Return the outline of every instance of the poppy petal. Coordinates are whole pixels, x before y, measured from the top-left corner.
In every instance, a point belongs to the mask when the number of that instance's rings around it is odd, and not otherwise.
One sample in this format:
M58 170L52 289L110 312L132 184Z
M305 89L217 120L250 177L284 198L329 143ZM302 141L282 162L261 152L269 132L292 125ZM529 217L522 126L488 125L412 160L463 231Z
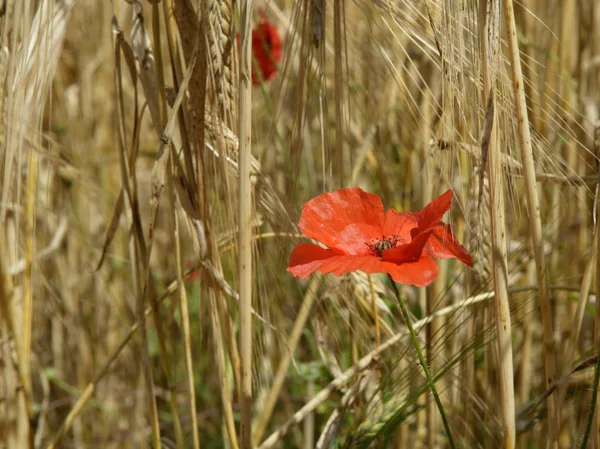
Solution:
M253 31L252 36L252 44L253 58L255 62L255 66L252 75L253 85L260 85L259 76L256 69L260 72L260 79L267 81L271 80L277 72L277 68L276 61L281 60L282 43L276 28L264 19Z
M438 267L434 260L428 257L423 257L413 262L399 264L382 260L374 256L363 256L341 255L333 251L310 244L299 244L294 249L290 258L288 269L293 275L303 278L308 278L310 274L318 271L324 274L330 273L340 275L347 272L360 271L367 273L389 273L396 282L407 285L415 285L421 287L429 285L438 275Z
M438 267L436 261L429 257L421 257L419 260L412 262L397 264L383 262L390 268L388 272L395 282L406 285L414 285L418 287L425 287L432 283L438 276Z
M412 240L411 233L412 230L418 227L417 216L411 212L400 213L393 209L389 209L385 215L385 221L383 227L383 234L386 236L396 236L400 244L408 243Z
M472 267L472 259L470 255L454 236L450 225L446 225L442 223L439 223L432 228L430 237L425 248L425 254L438 258L454 258Z
M382 257L384 261L388 261L396 263L415 261L420 259L423 251L432 233L430 230L429 232L418 234L412 241L407 244L402 245L383 251Z
M323 260L340 255L331 250L323 248L317 245L311 244L298 244L291 253L287 271L291 272L294 276L298 276L302 278L306 278L316 270L312 266L313 263L317 263Z
M381 200L377 195L368 193L359 188L348 188L323 194L311 200L304 205L299 223L299 227L303 234L320 242L333 250L343 254L368 255L370 251L366 244L374 239L383 237L384 208Z
M448 190L428 204L423 210L418 213L419 230L423 231L441 220L443 216L451 207L453 192L452 190Z

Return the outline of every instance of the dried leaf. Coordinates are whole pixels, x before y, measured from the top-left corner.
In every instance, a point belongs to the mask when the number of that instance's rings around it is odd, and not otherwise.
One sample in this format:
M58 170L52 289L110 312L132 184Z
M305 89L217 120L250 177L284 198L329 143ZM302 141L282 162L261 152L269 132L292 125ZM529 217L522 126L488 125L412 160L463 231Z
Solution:
M312 26L312 41L315 48L319 48L320 44L324 41L325 33L325 13L324 4L323 0L312 0L312 12L311 16Z
M494 102L494 95L492 90L490 90L484 119L483 130L481 140L481 158L479 174L479 186L477 210L477 215L479 218L483 194L485 168L487 163L489 152L489 145L490 143L494 120L494 111L495 107Z
M104 261L109 247L113 239L119 224L120 217L123 211L124 202L124 198L123 189L121 189L120 193L117 200L110 223L107 229L104 243L101 256L96 268L96 272L100 269Z
M179 169L174 177L175 187L182 207L189 217L195 220L200 220L199 212L198 207L195 200L195 195L188 190L186 181Z
M162 127L160 117L160 112L157 77L155 63L152 49L151 42L144 26L144 20L141 5L137 3L133 3L133 20L131 34L131 39L135 64L149 108L153 123L158 135L162 135Z
M161 195L164 189L165 185L166 170L169 157L170 142L163 142L158 152L152 172L151 179L151 197L150 201L151 209L151 217L148 230L148 237L149 247L152 247L154 229L156 222L157 213Z

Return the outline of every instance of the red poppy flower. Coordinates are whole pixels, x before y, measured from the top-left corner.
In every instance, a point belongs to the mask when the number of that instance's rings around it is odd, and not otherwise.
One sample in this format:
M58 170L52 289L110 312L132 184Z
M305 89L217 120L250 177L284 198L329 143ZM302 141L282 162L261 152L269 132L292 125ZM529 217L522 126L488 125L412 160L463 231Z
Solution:
M433 258L455 258L472 267L471 257L455 238L450 227L441 221L444 213L450 209L453 192L449 190L434 200L421 211L401 213L391 209L384 213L382 201L377 195L365 192L359 188L349 188L323 194L311 200L303 206L299 227L303 234L324 244L328 249L312 244L298 244L292 252L288 266L288 272L305 279L315 271L340 275L344 273L358 270L368 273L388 273L398 283L423 287L428 285L438 276L438 267Z
M256 65L260 71L260 77L256 72L256 66L252 72L252 81L254 85L259 85L261 77L265 82L271 80L275 75L277 71L277 67L276 62L280 61L282 56L282 42L277 30L267 19L263 12L261 21L252 33L252 50Z
M258 25L252 32L252 50L253 58L252 81L253 85L260 85L260 79L267 81L273 79L278 69L276 63L282 59L282 42L279 34L277 30L268 20L264 12L259 10L261 21ZM238 32L237 38L239 46L240 37ZM260 72L260 78L256 71L257 67Z
M191 281L200 279L201 275L201 270L199 269L189 273L188 280L190 280ZM195 262L191 260L187 262L186 265L188 269L193 267L194 263Z

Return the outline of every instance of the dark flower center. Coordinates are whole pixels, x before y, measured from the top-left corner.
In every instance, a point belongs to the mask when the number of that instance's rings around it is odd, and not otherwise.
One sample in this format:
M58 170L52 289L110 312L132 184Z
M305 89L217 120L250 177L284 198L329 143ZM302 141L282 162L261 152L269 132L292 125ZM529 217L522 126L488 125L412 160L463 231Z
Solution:
M383 251L396 247L399 240L397 236L394 235L390 236L384 236L380 239L375 239L370 243L366 243L369 249L374 256L381 257L383 252Z
M375 249L381 253L383 251L392 247L392 245L391 241L387 240L382 240L376 243L375 244Z

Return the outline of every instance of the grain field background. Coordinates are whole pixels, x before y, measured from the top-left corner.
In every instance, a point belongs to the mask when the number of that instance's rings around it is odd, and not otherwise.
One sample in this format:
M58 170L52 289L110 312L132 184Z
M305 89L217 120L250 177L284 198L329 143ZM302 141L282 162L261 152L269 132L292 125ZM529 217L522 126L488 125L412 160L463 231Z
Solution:
M269 0L1 0L0 13L0 448L258 448L600 448L599 380L600 316L596 294L600 281L598 187L600 172L600 3L596 0ZM302 204L326 191L353 186L378 194L388 209L418 210L449 188L455 192L453 207L445 218L474 259L473 269L452 260L439 261L440 276L427 288L399 286L443 404L450 435L442 422L387 277L359 272L297 279L285 270L294 245L308 241L297 228ZM251 29L268 22L282 38L282 53L273 76L250 83Z

